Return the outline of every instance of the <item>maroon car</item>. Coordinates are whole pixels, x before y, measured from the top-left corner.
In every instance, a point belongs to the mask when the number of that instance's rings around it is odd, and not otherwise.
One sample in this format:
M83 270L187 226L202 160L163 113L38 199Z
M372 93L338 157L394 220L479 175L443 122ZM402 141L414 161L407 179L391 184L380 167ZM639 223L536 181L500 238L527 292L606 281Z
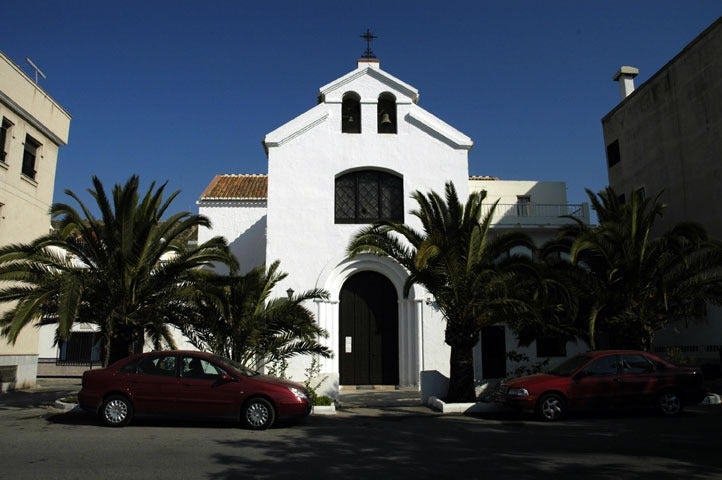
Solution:
M685 405L699 403L706 395L702 373L696 368L676 366L654 355L641 351L609 350L584 353L570 358L548 372L503 381L493 396L494 400L521 410L535 412L540 419L552 422L563 417L568 410L580 410L653 406L666 416L678 415Z
M261 375L229 359L207 353L192 351L157 351L137 355L121 360L106 368L83 372L82 388L78 396L80 406L85 410L99 414L104 424L111 426L123 426L128 424L136 414L149 415L167 415L185 417L224 417L242 421L250 429L267 429L278 419L308 416L313 406L308 392L303 385L274 377Z

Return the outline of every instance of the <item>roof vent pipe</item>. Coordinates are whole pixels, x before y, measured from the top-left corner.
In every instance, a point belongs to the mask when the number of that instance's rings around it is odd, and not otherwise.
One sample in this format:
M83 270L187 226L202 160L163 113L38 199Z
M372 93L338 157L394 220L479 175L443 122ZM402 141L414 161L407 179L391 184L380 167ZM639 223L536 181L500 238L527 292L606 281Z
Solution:
M631 66L622 66L619 71L616 72L613 78L614 81L619 82L620 88L620 94L622 100L631 94L635 90L634 79L639 73L639 69Z

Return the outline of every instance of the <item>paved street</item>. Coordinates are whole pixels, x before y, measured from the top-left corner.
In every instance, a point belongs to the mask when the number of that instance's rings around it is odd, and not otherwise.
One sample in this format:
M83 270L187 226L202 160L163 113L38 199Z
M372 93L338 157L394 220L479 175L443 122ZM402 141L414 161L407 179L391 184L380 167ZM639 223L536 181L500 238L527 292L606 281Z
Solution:
M264 432L251 432L229 424L140 420L125 429L101 428L92 416L75 412L64 413L47 406L53 396L63 391L62 387L33 393L18 392L0 398L0 447L3 478L26 479L217 478L449 478L453 477L533 479L538 478L586 478L684 479L722 478L722 458L719 437L722 426L722 409L718 406L693 406L681 418L665 419L649 413L624 413L577 416L559 424L545 424L507 413L481 417L443 416L424 407L411 405L408 401L385 407L361 407L359 401L349 402L334 416L314 416L297 425L283 425Z

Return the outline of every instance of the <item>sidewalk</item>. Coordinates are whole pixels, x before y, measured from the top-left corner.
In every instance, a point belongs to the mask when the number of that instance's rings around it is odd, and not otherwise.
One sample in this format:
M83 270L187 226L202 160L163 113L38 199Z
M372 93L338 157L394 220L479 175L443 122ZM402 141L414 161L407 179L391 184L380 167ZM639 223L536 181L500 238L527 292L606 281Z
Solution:
M421 406L421 392L414 389L397 389L385 390L363 389L341 389L338 401L339 409L359 408L400 407Z
M70 378L38 378L36 386L30 389L24 390L16 390L0 394L0 409L5 408L17 408L40 407L53 405L57 399L76 393L81 389L81 378Z

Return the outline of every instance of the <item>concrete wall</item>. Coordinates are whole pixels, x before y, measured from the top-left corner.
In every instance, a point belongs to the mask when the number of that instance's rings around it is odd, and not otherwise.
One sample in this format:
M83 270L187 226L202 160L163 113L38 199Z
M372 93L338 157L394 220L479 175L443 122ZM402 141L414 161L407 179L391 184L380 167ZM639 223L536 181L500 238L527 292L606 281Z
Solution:
M722 54L722 18L690 44L676 57L626 98L602 120L605 146L618 139L621 162L608 168L609 184L619 193L625 193L627 197L633 191L643 187L648 197L664 190L662 198L669 206L659 224L661 230L681 221L696 221L705 225L709 232L722 239L722 191L719 187L722 176Z
M631 192L643 187L648 197L664 191L661 198L668 206L663 217L657 221L657 235L679 222L692 221L701 223L713 237L722 240L722 93L722 17L682 50L679 54L638 88L602 119L605 146L615 141L619 142L620 162L608 168L609 184L619 193L624 193L628 199ZM716 351L722 346L722 312L719 308L709 307L707 322L671 326L657 336L655 344L660 348L667 346L681 346L693 356L717 357Z

